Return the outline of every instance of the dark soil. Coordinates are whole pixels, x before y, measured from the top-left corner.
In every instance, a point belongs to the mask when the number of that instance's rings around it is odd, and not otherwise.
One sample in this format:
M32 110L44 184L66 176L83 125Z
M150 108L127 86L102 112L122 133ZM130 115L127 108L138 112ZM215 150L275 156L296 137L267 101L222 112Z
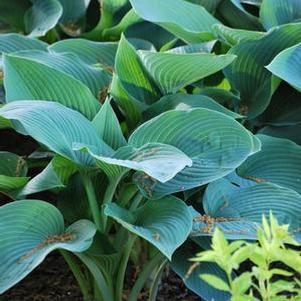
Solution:
M83 301L80 290L78 289L77 284L71 272L62 257L57 253L51 253L40 266L18 284L1 296L0 297L0 301ZM171 272L168 277L162 282L158 296L156 301L201 301L201 299L191 292L186 289L181 279ZM142 295L140 301L147 301L147 296Z

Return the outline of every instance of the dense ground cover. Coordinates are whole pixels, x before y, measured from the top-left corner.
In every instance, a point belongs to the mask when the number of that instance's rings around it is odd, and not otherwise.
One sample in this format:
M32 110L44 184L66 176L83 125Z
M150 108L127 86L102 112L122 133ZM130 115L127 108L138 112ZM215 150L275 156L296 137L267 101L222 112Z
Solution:
M167 269L172 269L195 294L206 300L230 300L230 293L208 284L200 274L211 274L217 279L227 280L224 270L214 262L205 262L190 271L190 259L201 250L209 250L215 228L221 229L227 239L255 241L263 213L268 217L271 210L280 224L289 224L287 231L295 240L300 241L301 217L301 133L300 129L301 49L301 3L297 0L90 0L47 0L1 0L0 5L0 102L0 188L1 196L0 219L0 295L9 290L40 264L50 252L58 249L73 273L85 300L110 301L136 301L145 291L149 301L157 300L158 289ZM134 279L130 289L128 277Z

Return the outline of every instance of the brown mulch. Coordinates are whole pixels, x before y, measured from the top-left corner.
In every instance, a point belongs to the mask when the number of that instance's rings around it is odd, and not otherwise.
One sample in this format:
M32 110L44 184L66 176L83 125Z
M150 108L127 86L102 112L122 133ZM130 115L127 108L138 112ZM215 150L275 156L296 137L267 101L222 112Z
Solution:
M42 264L18 284L4 294L0 296L0 301L83 301L82 295L72 274L64 260L59 254L54 252L55 253L50 254ZM191 292L188 291L179 277L177 277L174 273L170 273L166 279L163 279L157 299L157 301L201 301L201 299ZM139 301L147 301L147 296L142 296Z

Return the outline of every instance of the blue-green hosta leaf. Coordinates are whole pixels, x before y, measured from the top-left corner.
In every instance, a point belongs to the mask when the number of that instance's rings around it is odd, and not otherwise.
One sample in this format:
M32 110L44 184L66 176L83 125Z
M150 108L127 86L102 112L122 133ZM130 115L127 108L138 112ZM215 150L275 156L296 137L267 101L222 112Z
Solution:
M192 167L187 167L174 178L166 183L159 183L155 180L138 173L135 178L140 187L147 196L151 198L158 198L164 195L179 191L183 191L206 184L229 173L245 161L247 157L256 152L260 149L260 143L258 139L250 134L247 130L232 118L221 113L203 108L199 108L186 111L181 110L177 111L168 111L156 117L141 125L130 137L128 144L136 148L139 148L147 143L162 143L172 145L182 151L192 159L193 163Z
M62 15L63 11L62 7L57 0L30 0L33 4L31 8L27 10L24 16L24 20L26 32L32 37L44 36L49 30L55 27L59 20Z
M256 30L261 30L263 29L258 17L255 16L248 12L242 4L240 0L229 0L225 1L222 1L218 7L218 11L219 15L223 18L230 27L239 29Z
M79 145L74 147L77 149L83 149L88 151L98 162L101 167L105 164L106 165L118 166L124 167L128 169L132 169L143 172L152 178L160 182L164 183L170 180L178 173L186 167L192 165L192 161L185 153L173 146L159 143L148 143L138 148L134 148L130 146L126 146L118 149L112 157L105 157L93 152L89 147ZM104 170L110 167L104 166Z
M114 42L96 42L78 38L79 39L66 39L55 43L49 46L49 50L60 53L69 52L76 54L82 60L91 65L98 64L104 67L113 67L118 44Z
M92 145L97 149L104 154L109 154L112 152L111 148L104 143L98 136L96 131L91 123L79 113L54 102L42 101L19 101L9 103L0 109L0 116L10 120L13 128L18 132L24 135L29 135L56 153L78 164L87 166L94 165L93 160L88 154L73 151L73 144L77 142L88 145Z
M149 72L156 83L161 90L163 94L175 93L182 88L199 80L217 72L232 63L235 58L235 55L217 55L205 53L193 54L164 53L160 52L157 53L144 51L139 51L140 58L148 72Z
M211 32L211 26L215 24L220 22L212 16L204 7L186 2L183 0L167 0L163 1L157 0L150 1L146 0L130 0L131 4L138 15L143 19L161 26L188 43L196 43L204 41L212 40L213 36Z
M89 65L83 61L76 55L72 53L61 53L49 52L34 50L29 50L25 51L15 52L13 55L23 59L27 59L34 62L44 65L68 75L79 81L88 87L91 91L95 97L98 97L100 91L109 85L111 78L108 72L100 68L93 67Z
M42 50L46 51L48 45L44 42L39 40L14 33L9 33L11 34L0 34L0 53L8 53L23 50Z
M289 23L293 23L300 20L301 16L301 8L299 0L263 0L260 9L260 18L263 25L267 30L273 27L280 25Z
M93 120L92 123L98 134L100 138L108 144L112 149L116 150L121 147L126 145L127 143L124 137L118 120L112 107L111 108L110 100L106 100L102 107L98 113Z
M249 118L254 118L265 110L269 103L273 92L272 86L271 73L265 68L277 54L286 48L300 42L298 37L301 35L301 23L297 23L295 24L283 25L272 30L266 35L263 38L239 44L233 47L229 52L229 53L237 55L237 58L229 67L225 68L225 74L233 87L239 91L243 110L248 112Z
M284 80L297 89L301 92L301 80L300 69L301 65L300 61L301 57L301 45L300 43L296 45L284 50L285 51L280 52L266 68L278 77ZM301 7L300 10L301 13Z
M34 268L38 266L51 251L60 248L75 252L82 252L89 248L92 242L96 229L93 223L87 220L80 220L65 229L63 215L52 205L43 201L33 200L21 200L0 207L0 252L1 256L0 263L0 293L4 292L28 275Z
M23 188L23 189L18 192L18 196L20 197L43 191L59 188L63 188L67 184L69 177L78 171L77 166L72 162L64 158L59 156L55 156L52 160L46 167L43 171L29 181Z
M271 210L281 224L290 224L290 229L293 233L299 229L301 224L299 213L301 209L301 195L294 191L271 183L260 183L243 186L238 186L225 179L221 179L209 184L206 190L203 202L204 211L208 216L213 218L213 223L206 224L211 228L209 232L210 234L215 227L214 218L222 224L224 220L228 223L227 227L232 239L235 238L235 233L239 239L242 236L249 236L249 239L256 239L256 224L260 224L263 214L267 216ZM199 232L201 236L203 232L208 234L208 229ZM232 230L230 226L232 220L234 222Z
M221 24L217 24L213 26L213 31L219 40L231 46L234 46L240 43L252 40L254 40L262 38L265 34L264 32L248 30L238 29L228 27Z
M201 53L205 52L206 53L210 53L216 43L216 42L214 39L213 41L195 44L191 44L182 46L175 47L165 52L169 53L184 54L193 53Z
M201 274L211 274L217 276L222 279L226 280L226 276L224 272L214 263L204 262L199 265L188 274L191 268L192 264L190 260L192 258L202 249L191 241L186 241L175 253L172 258L171 264L171 268L182 278L186 286L195 293L203 299L209 301L215 300L218 301L229 301L230 297L228 293L215 289L207 283L203 281L200 277Z
M296 191L301 194L301 173L300 169L301 163L301 147L290 140L272 137L264 135L257 135L263 145L261 151L247 159L237 170L239 176L256 181L267 181Z
M118 77L127 93L139 101L143 103L151 103L158 99L160 94L159 93L151 78L147 73L145 69L141 63L139 57L136 52L135 48L128 42L124 36L122 36L119 44L116 56L115 67L116 72Z
M194 108L206 108L211 110L220 112L236 119L240 119L244 117L234 112L229 110L215 101L211 98L203 95L197 94L192 94L176 93L178 94L168 95L163 97L157 102L150 106L143 114L144 117L148 119L156 116L160 114L169 110L188 110Z
M29 178L26 177L27 173L27 164L22 158L15 154L3 151L1 151L0 154L0 192L5 193L9 195L14 196L20 188L22 188L27 182Z
M59 21L64 24L68 25L69 24L73 24L84 17L86 13L86 11L91 0L80 0L76 2L76 6L73 0L58 0L60 3L63 9L63 13Z
M188 206L180 200L174 197L167 197L162 199L153 201L149 201L142 207L131 212L124 209L115 204L106 205L105 214L113 218L129 231L147 240L162 252L166 257L170 259L175 250L186 240L191 230L192 224L190 212Z
M96 114L100 108L100 105L87 86L82 83L78 80L68 75L64 72L60 71L41 63L35 61L31 59L25 58L12 54L6 54L3 61L4 67L4 85L6 92L6 101L8 102L26 99L42 99L55 101L59 102L84 114L88 119L92 119Z
M198 4L202 6L211 13L214 13L219 4L220 4L221 0L184 0L195 4Z

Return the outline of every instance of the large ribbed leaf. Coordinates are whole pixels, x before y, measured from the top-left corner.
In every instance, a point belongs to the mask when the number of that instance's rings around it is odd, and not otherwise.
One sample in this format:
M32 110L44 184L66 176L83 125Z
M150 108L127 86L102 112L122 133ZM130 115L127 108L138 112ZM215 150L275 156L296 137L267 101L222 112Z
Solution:
M229 181L225 179L221 179L211 183L207 187L203 202L205 214L213 218L213 222L207 223L207 227L200 230L200 235L206 235L211 234L215 227L224 222L228 223L227 227L228 233L233 240L236 233L238 239L242 235L251 239L256 239L256 225L260 224L263 213L268 217L271 210L281 224L289 224L291 232L299 231L301 223L299 214L301 209L301 195L290 189L284 188L271 183L261 183L242 186L237 186L240 184L233 184ZM231 221L234 223L232 230L230 225ZM218 223L215 223L214 217Z
M43 171L33 178L25 185L23 189L18 192L19 198L24 196L43 191L59 188L64 188L69 179L71 175L78 171L77 166L72 162L64 158L57 155L53 159L46 167Z
M28 179L26 176L27 172L27 165L25 161L19 156L12 153L1 151L0 154L0 192L5 193L10 195L15 194L16 190L20 189L27 183Z
M138 52L145 67L161 90L163 94L174 93L186 86L212 74L213 74L229 65L235 59L235 55L222 55L218 56L213 54L204 53L194 54L158 53L143 51Z
M0 116L10 120L13 128L18 132L24 135L29 135L39 142L43 144L53 151L74 162L81 165L93 165L93 159L87 154L76 152L73 149L73 143L82 143L88 145L92 145L105 154L111 153L111 149L99 138L96 131L90 122L79 113L54 102L42 101L18 101L9 103L0 109Z
M94 224L87 220L80 220L65 229L63 215L52 205L43 201L33 200L22 200L5 205L0 208L0 292L1 294L21 280L43 261L47 254L56 249L60 248L75 252L82 252L89 248L96 230Z
M100 105L87 86L82 83L78 80L59 70L54 69L51 67L44 64L28 58L24 58L13 54L4 55L4 84L6 92L6 98L7 102L26 99L42 99L55 101L59 102L84 114L88 119L92 119L96 114L100 107Z
M260 142L232 118L221 113L207 109L200 108L187 111L170 111L162 114L141 125L129 138L129 145L138 148L148 143L154 142L173 145L182 151L193 160L193 167L187 167L173 179L163 184L156 181L140 173L136 175L136 180L140 187L147 196L151 198L157 198L164 195L197 187L222 177L232 171L242 163L247 157L260 149Z
M118 76L124 88L130 96L134 97L134 98L143 103L150 103L159 98L159 93L151 78L146 71L142 65L134 47L122 36L119 44L116 56L115 69Z
M26 51L15 52L13 55L19 58L27 59L34 62L44 65L68 75L81 82L89 88L96 98L99 96L99 92L109 85L111 79L108 72L100 68L93 67L89 65L83 61L76 55L72 53L61 53L49 52L34 50L28 50Z
M205 262L196 267L189 273L192 265L191 258L195 257L196 254L200 252L201 248L197 245L191 241L186 241L175 253L172 258L171 264L171 268L182 278L186 286L195 293L201 297L205 300L210 301L214 300L219 301L229 301L229 294L225 292L221 291L215 289L207 283L203 281L200 277L201 274L211 274L223 279L226 280L226 275L217 265L213 263L209 263Z
M99 64L106 68L106 66L113 67L114 65L115 56L117 49L117 43L109 42L96 42L83 39L67 39L55 43L50 46L49 50L57 52L70 52L75 54L79 56L82 60L91 65L95 64Z
M32 7L28 10L26 12L24 16L24 20L26 32L30 34L28 35L34 37L43 36L51 29L56 26L63 12L62 6L60 4L57 0L31 0L33 3Z
M219 14L223 19L230 27L239 29L256 30L261 30L262 26L259 21L259 18L258 18L247 11L243 5L242 6L241 0L228 0L226 1L222 1L218 7L217 11Z
M132 169L143 172L152 178L163 183L170 180L178 173L186 167L192 165L192 160L180 150L173 146L159 143L148 143L138 148L134 148L130 146L120 147L112 157L105 157L95 153L87 147L78 145L75 149L81 149L88 150L91 155L97 160L100 166L104 168L104 170L109 169L111 164L113 169L116 166L121 166L128 169Z
M206 8L209 12L214 13L219 4L220 4L221 0L184 0L195 4L198 4Z
M108 144L112 149L116 150L120 147L125 146L127 143L124 137L118 120L112 108L109 100L106 101L98 113L95 117L92 122L93 125L100 138Z
M267 181L288 188L292 189L301 194L301 172L300 168L301 164L301 146L298 145L291 141L286 139L276 138L264 135L257 135L263 145L261 151L247 159L237 170L238 175L245 178L254 179L254 181Z
M231 28L223 25L221 24L217 24L213 26L214 35L215 34L216 35L218 39L227 44L231 46L237 45L237 44L251 40L262 38L265 34L264 32L247 30Z
M155 0L151 1L145 0L130 0L131 4L138 15L143 19L157 24L189 43L196 43L208 40L212 40L213 36L211 32L211 26L215 24L220 22L212 16L204 7L186 2L183 0L163 0L165 1Z
M300 69L301 65L300 61L301 57L301 43L291 47L283 51L276 56L273 60L266 68L274 74L287 82L300 91L301 91L301 80ZM301 7L300 10L301 13Z
M197 94L192 94L176 93L178 94L168 95L163 97L157 102L150 106L143 114L144 117L148 119L156 116L160 114L169 110L188 110L194 108L206 108L215 111L217 111L234 118L237 119L243 118L244 117L234 112L229 110L215 101L211 98L203 95Z
M299 37L301 34L301 23L285 25L283 25L272 30L262 38L246 42L233 47L229 52L229 53L237 55L237 59L228 67L225 70L225 74L231 83L232 86L240 92L242 110L249 112L248 113L249 118L254 118L265 110L269 103L273 90L272 88L271 73L265 68L279 52L299 42Z
M129 231L147 240L162 252L166 257L170 259L175 250L186 240L191 230L192 224L190 212L188 207L185 203L178 199L173 197L168 197L154 201L149 201L143 206L133 211L128 211L115 204L106 205L105 214L113 218Z
M301 16L301 8L299 0L263 0L263 1L260 7L260 18L262 23L267 30L273 27L284 24L289 23L293 23L300 20Z
M73 4L75 4L73 0L58 0L60 3L63 9L63 13L59 21L62 23L67 25L74 24L85 16L86 12L86 11L91 0L78 0L75 5Z
M190 44L182 46L179 46L166 51L168 53L186 54L191 53L210 53L216 43L216 40L215 40L207 42L194 44Z
M28 50L32 49L39 50L46 50L48 45L48 44L45 43L39 40L23 36L19 34L12 33L10 34L0 34L0 53L8 53L17 51L22 50Z

